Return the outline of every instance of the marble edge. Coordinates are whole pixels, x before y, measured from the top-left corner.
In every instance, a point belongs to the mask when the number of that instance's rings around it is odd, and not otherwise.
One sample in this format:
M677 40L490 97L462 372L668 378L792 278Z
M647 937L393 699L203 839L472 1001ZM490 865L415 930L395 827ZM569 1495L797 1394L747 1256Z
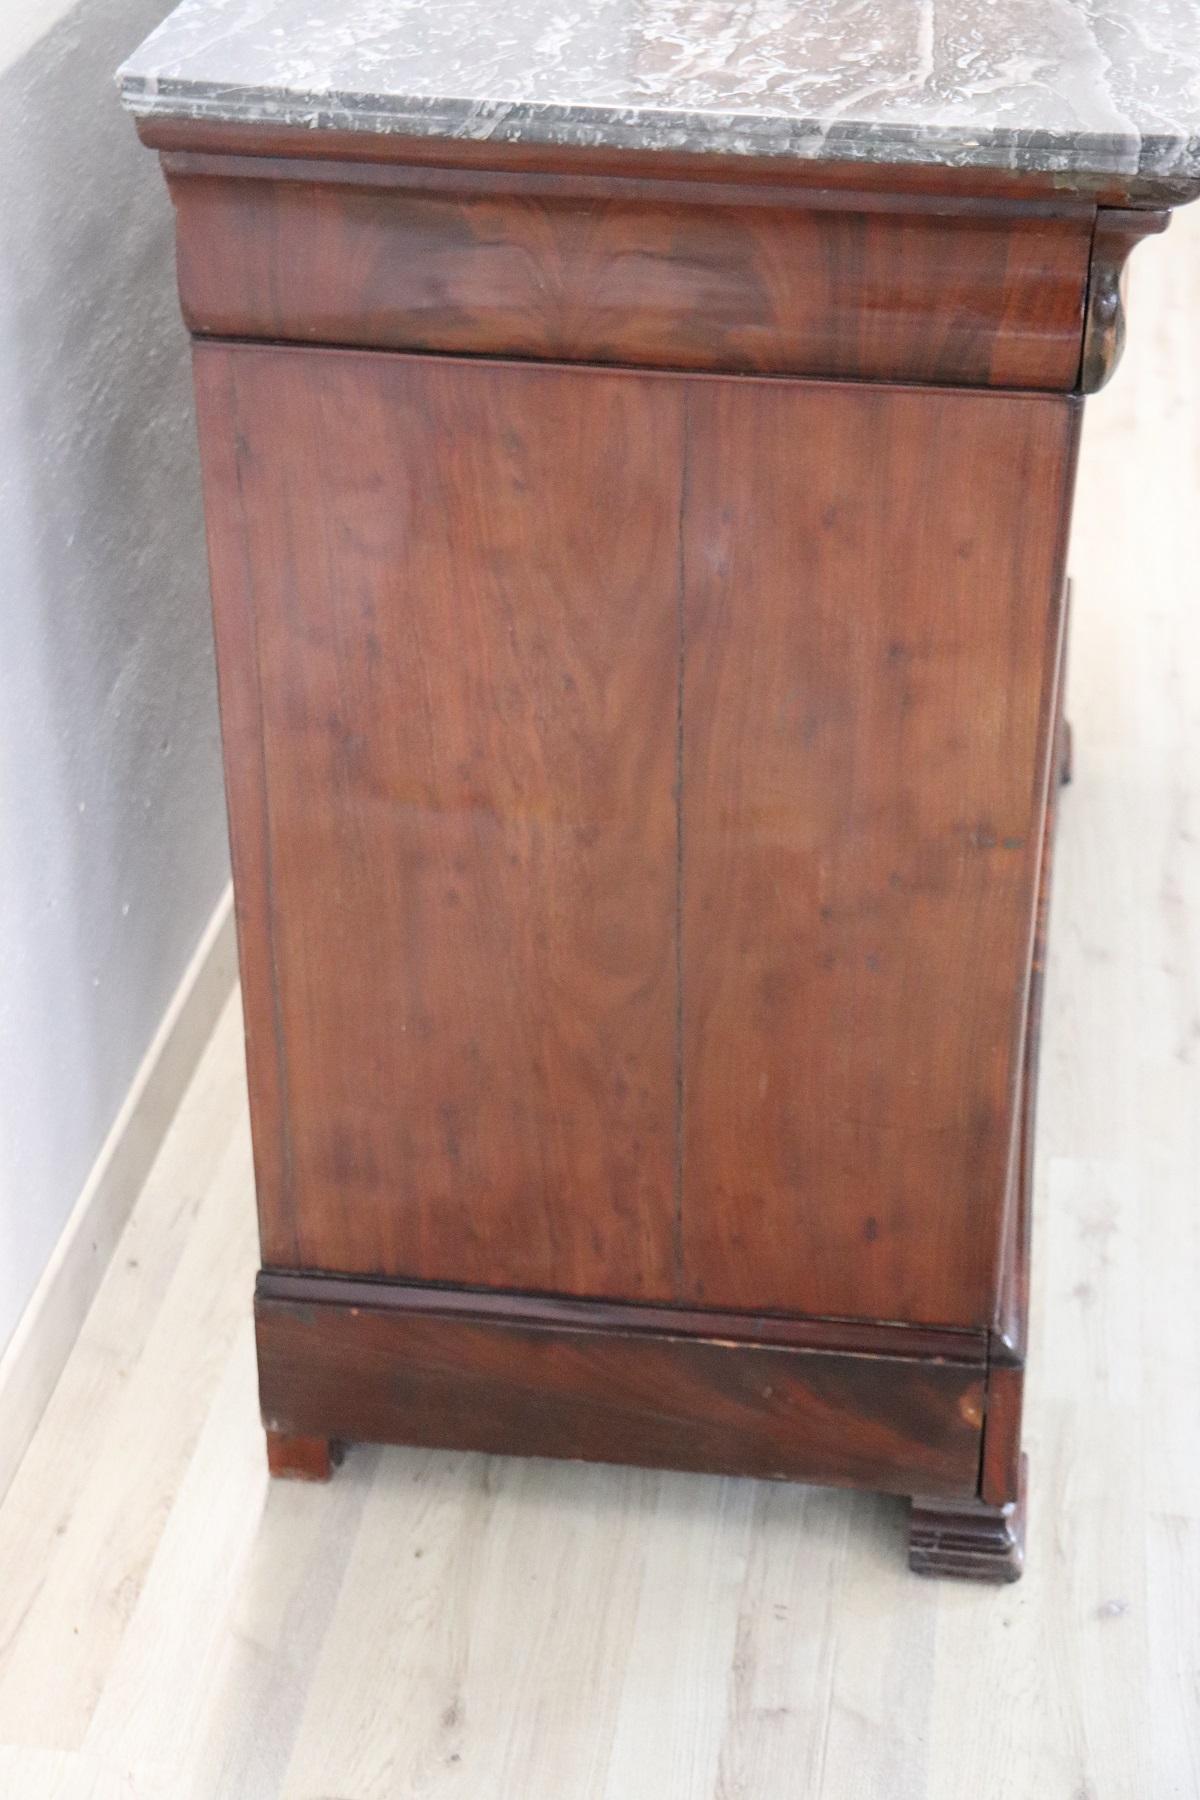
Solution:
M579 147L723 154L916 166L958 167L1172 183L1171 200L1200 195L1200 138L1125 133L1062 133L1000 128L986 130L848 119L833 123L755 111L720 113L660 108L495 100L248 86L216 87L209 83L142 75L126 65L115 76L123 106L138 119L170 119L271 127Z

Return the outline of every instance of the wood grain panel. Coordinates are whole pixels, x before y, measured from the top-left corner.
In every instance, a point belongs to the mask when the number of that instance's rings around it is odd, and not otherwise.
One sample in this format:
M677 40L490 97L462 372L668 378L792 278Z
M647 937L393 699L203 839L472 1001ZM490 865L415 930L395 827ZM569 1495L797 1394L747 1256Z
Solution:
M728 190L719 184L456 173L324 165L318 181L303 164L208 161L205 174L172 160L168 172L178 213L180 287L188 325L205 335L698 369L844 376L1068 390L1078 379L1093 209L920 200L882 206L878 196L837 195L837 206L788 188Z
M269 1432L404 1443L861 1485L885 1490L965 1497L975 1492L983 1408L983 1370L979 1364L855 1355L731 1343L724 1340L522 1325L345 1305L296 1303L259 1296L256 1305L261 1404Z
M235 724L230 774L238 862L250 871L243 916L266 1263L475 1286L981 1329L995 1324L1050 738L1065 520L1078 408L1070 401L213 347L200 354L213 508L224 703Z
M765 383L699 383L690 395L683 721L683 1239L687 1294L694 1303L961 1325L988 1325L996 1304L1004 1204L1010 1178L1054 692L1064 542L1078 407L1067 399L903 392Z
M682 394L652 379L350 355L207 346L196 354L235 850L239 878L265 1262L637 1298L673 1293L676 1171L676 764Z

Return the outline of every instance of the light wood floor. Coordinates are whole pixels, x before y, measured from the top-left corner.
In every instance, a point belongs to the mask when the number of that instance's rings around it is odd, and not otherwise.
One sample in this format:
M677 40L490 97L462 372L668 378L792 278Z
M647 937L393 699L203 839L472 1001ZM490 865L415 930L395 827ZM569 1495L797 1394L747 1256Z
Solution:
M249 1300L255 1257L239 1023L233 1008L222 1021L130 1225L54 1400L0 1514L0 1796L367 1800L368 1796L495 1800L1190 1800L1200 1794L1200 450L1200 207L1135 253L1131 349L1113 387L1092 405L1077 519L1071 686L1077 773L1062 810L1044 1053L1035 1253L1034 1362L1028 1423L1032 1485L1027 1577L1009 1591L923 1581L905 1571L905 1506L892 1500L743 1482L405 1451L356 1450L329 1489L267 1484L255 1407Z

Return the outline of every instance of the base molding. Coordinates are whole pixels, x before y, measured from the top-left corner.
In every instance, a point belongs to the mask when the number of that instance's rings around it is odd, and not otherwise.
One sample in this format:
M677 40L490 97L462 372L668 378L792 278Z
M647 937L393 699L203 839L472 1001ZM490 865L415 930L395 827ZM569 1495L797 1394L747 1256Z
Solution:
M659 1308L472 1293L270 1271L260 1278L255 1304L262 1414L272 1444L301 1440L368 1441L575 1459L833 1484L970 1501L977 1493L987 1378L986 1347L974 1332L930 1334L920 1329L823 1321L742 1319ZM866 1333L870 1347L854 1350L830 1334Z
M492 1320L510 1325L643 1333L812 1350L940 1359L954 1363L983 1364L995 1354L985 1329L934 1326L859 1319L835 1319L789 1314L747 1313L652 1302L634 1302L488 1289L471 1289L383 1278L262 1269L256 1280L256 1301L276 1300L418 1315Z

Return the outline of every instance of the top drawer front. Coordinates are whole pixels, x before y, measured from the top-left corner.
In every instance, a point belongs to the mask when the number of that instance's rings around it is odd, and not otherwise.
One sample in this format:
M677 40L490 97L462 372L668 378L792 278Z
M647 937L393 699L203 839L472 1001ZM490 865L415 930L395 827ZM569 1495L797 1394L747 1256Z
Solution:
M1045 208L741 187L732 184L479 175L458 171L172 156L166 162L179 217L179 272L185 317L198 335L675 368L1070 390L1078 377L1092 218L1090 207Z

